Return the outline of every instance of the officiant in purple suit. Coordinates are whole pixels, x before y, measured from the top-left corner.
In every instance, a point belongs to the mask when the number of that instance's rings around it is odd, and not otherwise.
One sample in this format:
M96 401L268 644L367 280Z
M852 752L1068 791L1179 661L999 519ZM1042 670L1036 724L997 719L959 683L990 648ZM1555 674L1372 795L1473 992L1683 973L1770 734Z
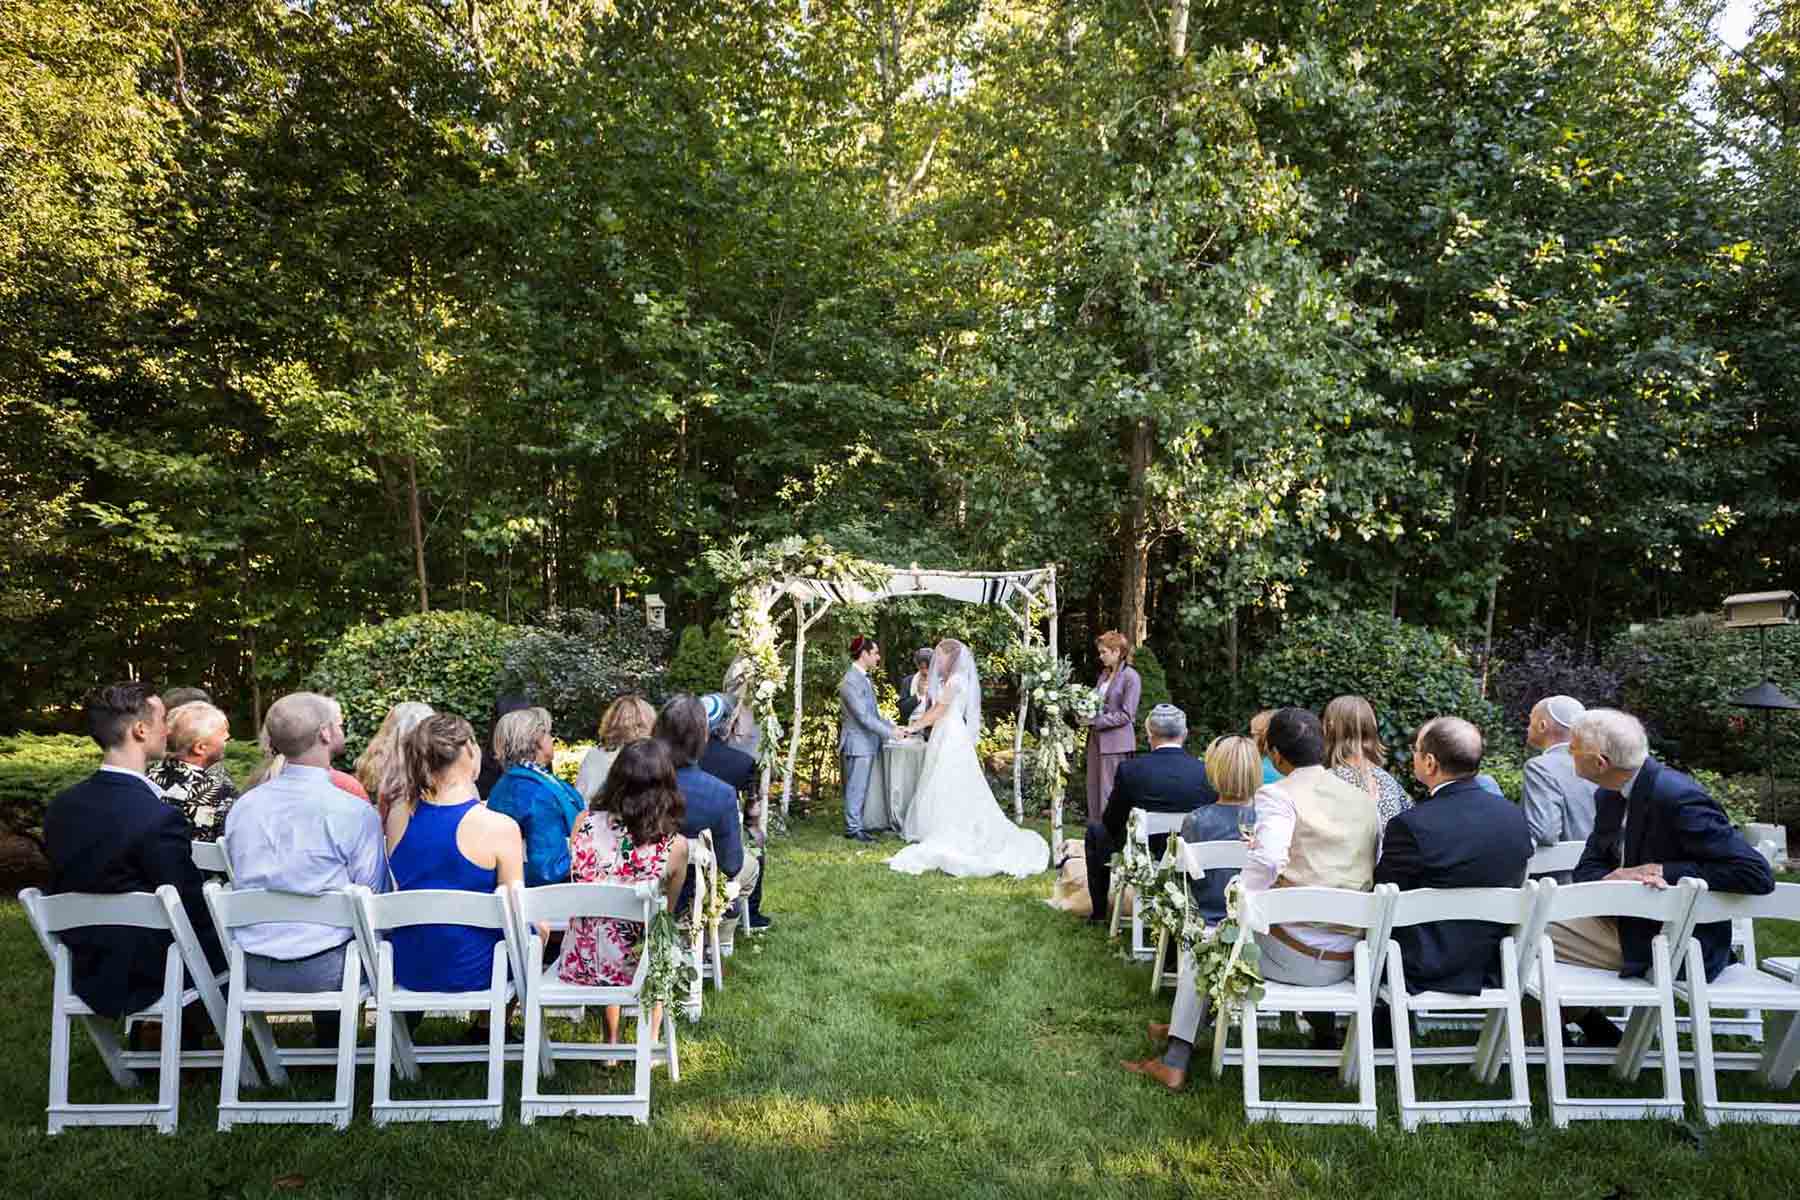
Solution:
M1088 722L1090 728L1086 743L1088 821L1094 824L1102 821L1118 767L1136 750L1135 726L1142 686L1140 675L1130 664L1131 646L1119 631L1107 631L1095 639L1102 665L1095 691L1101 702L1101 711Z

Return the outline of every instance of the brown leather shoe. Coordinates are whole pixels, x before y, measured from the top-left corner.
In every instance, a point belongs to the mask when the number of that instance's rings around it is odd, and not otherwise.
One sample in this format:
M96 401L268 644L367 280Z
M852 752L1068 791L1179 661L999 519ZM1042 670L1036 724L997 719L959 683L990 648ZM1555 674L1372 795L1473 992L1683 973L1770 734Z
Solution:
M1150 1040L1158 1042L1167 1042L1170 1036L1171 1026L1166 1023L1148 1023L1147 1032Z
M1169 1067L1158 1058L1149 1058L1144 1060L1126 1061L1120 1063L1127 1071L1152 1078L1163 1084L1169 1091L1179 1091L1185 1084L1186 1072Z

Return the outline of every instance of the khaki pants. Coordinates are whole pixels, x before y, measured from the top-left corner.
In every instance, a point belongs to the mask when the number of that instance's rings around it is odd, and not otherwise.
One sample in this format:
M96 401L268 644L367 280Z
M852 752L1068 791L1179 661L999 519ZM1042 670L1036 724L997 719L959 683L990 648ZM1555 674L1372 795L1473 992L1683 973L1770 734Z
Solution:
M1617 922L1613 918L1593 917L1550 924L1548 931L1559 962L1615 971L1622 970L1623 964Z

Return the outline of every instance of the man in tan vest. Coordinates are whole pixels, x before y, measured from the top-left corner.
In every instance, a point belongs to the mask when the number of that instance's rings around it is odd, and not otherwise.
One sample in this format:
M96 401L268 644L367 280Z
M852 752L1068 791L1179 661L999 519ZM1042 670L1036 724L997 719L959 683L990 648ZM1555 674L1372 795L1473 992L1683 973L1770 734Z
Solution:
M1306 709L1291 707L1278 710L1270 720L1267 737L1270 759L1283 778L1260 787L1255 795L1256 825L1240 886L1246 895L1281 886L1322 886L1364 891L1372 889L1378 824L1376 802L1366 791L1335 776L1324 767L1325 741L1320 718ZM1341 981L1351 974L1354 945L1360 936L1325 925L1297 924L1273 927L1268 935L1257 935L1263 979L1305 986L1321 986ZM1169 1026L1151 1026L1151 1037L1168 1036L1169 1044L1164 1058L1123 1063L1126 1069L1156 1078L1172 1090L1181 1088L1205 1009L1191 971L1183 970ZM1329 1018L1309 1015L1317 1032L1329 1037Z

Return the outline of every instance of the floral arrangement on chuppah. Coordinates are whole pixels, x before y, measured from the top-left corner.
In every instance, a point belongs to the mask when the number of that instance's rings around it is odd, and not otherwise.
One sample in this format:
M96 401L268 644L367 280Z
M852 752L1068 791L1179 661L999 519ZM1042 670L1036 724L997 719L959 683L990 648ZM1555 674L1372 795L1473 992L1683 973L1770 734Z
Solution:
M1054 805L1064 795L1081 723L1097 715L1100 706L1092 688L1074 682L1072 664L1067 657L1053 657L1042 642L1020 640L1007 649L1002 658L1006 670L1018 679L1022 695L1039 715L1036 750L1033 760L1033 781L1042 796Z
M747 534L704 553L706 563L731 590L727 628L737 655L747 664L740 676L743 700L752 705L762 737L758 753L759 764L767 766L778 761L785 732L775 705L780 694L789 684L790 673L779 652L779 634L771 612L786 582L799 577L839 586L884 587L892 572L888 567L836 550L820 537L789 536L749 554Z

